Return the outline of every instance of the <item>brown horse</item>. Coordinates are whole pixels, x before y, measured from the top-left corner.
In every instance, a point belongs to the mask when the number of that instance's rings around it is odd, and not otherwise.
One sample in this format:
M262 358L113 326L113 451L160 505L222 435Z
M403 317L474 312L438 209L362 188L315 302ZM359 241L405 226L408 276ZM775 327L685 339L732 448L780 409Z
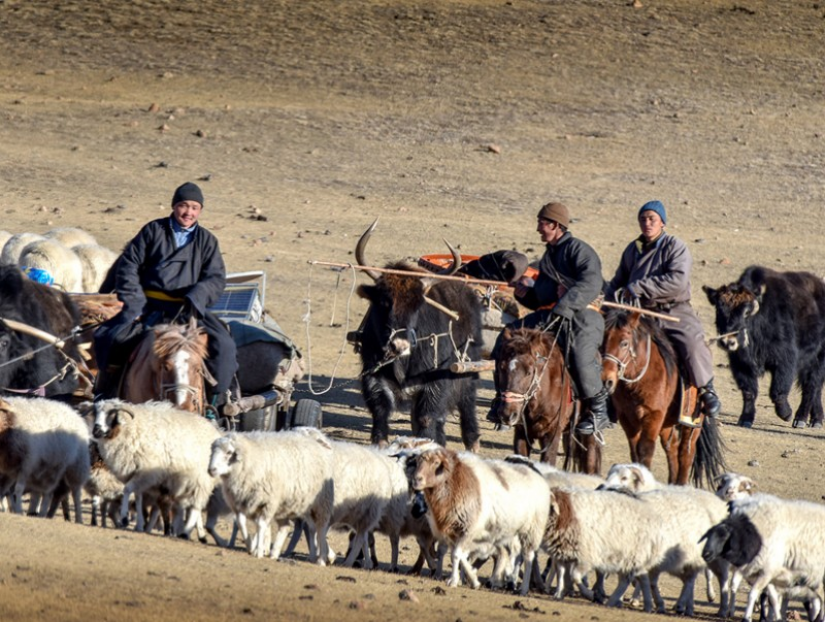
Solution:
M177 408L200 414L205 414L206 406L204 377L206 372L203 362L207 354L207 334L193 320L184 325L170 324L160 324L146 331L135 351L125 372L119 393L121 398L129 402L140 403L152 400L166 400L172 402Z
M555 465L560 440L565 436L565 469L572 460L577 469L592 474L599 473L601 465L601 448L593 437L570 437L575 404L572 395L572 383L554 334L535 329L504 329L497 367L501 397L498 414L501 422L514 428L514 453L529 457L534 441L539 441L541 461Z
M619 422L628 438L631 460L650 468L658 437L667 456L668 468L668 483L686 485L691 477L695 486L700 486L704 479L709 485L725 471L722 442L716 421L699 413L698 427L686 427L679 424L681 404L680 380L675 351L663 330L656 321L637 312L614 310L606 316L603 349L602 379L612 398ZM695 387L690 387L689 391L696 391Z

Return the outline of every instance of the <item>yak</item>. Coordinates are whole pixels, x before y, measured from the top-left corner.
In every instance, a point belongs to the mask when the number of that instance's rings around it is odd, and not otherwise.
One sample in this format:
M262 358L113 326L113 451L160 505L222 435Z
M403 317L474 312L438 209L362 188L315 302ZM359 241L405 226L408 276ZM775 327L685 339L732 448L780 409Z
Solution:
M793 415L788 396L795 380L801 390L801 401L794 418L794 427L823 427L822 385L825 380L825 283L819 276L806 272L782 272L759 266L747 267L737 281L716 289L702 286L710 302L715 307L719 346L727 351L733 377L743 396L743 409L737 425L748 428L753 426L759 378L769 371L771 375L769 395L778 416L785 421L790 421Z
M463 282L434 279L431 273L405 262L398 262L387 265L388 270L412 272L411 276L366 269L374 284L359 286L358 294L369 301L369 307L358 332L356 347L362 359L361 387L362 395L373 419L371 442L384 447L388 441L390 416L400 402L410 400L412 434L429 438L442 445L446 444L444 428L448 411L457 410L460 417L461 436L464 447L475 452L479 447L479 434L476 416L477 373L457 374L450 370L450 365L460 359L479 360L481 356L482 334L482 307L477 295ZM365 267L364 250L377 221L361 236L356 247L356 260ZM455 272L461 265L461 256L448 244L454 259L451 272Z
M67 338L80 323L80 317L75 305L66 293L35 282L26 277L16 265L0 266L0 390L17 393L34 392L52 398L68 398L78 386L77 369L66 357L77 361L82 360L77 346L71 339L65 341L64 354L38 337L9 327L4 320L11 320L60 338Z

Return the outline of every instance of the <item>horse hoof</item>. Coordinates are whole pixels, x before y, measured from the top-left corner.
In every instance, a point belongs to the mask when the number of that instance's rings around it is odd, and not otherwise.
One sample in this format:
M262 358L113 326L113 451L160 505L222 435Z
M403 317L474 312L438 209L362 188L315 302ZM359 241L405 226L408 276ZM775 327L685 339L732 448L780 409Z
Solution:
M807 424L805 420L794 420L792 426L794 428L802 429L806 428Z
M822 429L823 427L823 422L819 421L818 422L814 422L811 426L811 429Z
M742 420L740 419L737 424L740 428L741 427L749 429L753 427L753 421L746 420Z

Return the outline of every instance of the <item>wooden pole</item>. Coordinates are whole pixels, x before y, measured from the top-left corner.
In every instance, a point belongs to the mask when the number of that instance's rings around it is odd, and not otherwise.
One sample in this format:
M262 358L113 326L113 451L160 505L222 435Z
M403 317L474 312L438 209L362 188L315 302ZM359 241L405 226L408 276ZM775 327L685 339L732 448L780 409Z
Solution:
M381 273L392 274L421 278L432 278L442 280L449 280L475 284L495 286L501 288L507 288L512 289L507 282L501 281L477 279L462 276L442 275L436 273L408 271L404 270L382 268L369 266L361 266L356 264L332 262L318 261L313 260L308 262L308 264L344 268L349 268L362 271L373 271Z
M600 305L610 308L614 308L638 313L642 315L646 315L673 322L680 322L680 318L670 315L653 311L630 305L605 301L603 301Z
M430 278L457 281L468 283L493 286L503 290L512 290L508 283L503 281L476 279L461 276L441 275L435 273L410 271L357 265L349 263L330 262L311 260L308 264L344 268L349 268L362 271L373 271L381 273L394 274L422 278ZM626 304L603 301L600 306L620 309L654 317L667 321L680 322L679 318L669 315Z

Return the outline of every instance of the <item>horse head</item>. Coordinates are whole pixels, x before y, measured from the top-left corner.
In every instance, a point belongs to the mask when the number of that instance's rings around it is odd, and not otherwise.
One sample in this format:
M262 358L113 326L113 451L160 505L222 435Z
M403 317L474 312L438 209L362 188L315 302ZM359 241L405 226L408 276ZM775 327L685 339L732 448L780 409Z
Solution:
M563 368L560 351L555 345L553 334L533 329L522 328L513 330L504 329L501 352L497 362L497 369L501 399L498 415L501 422L511 426L518 424L528 412L536 414L547 401L551 375Z
M602 355L602 381L609 393L613 393L621 381L632 383L636 382L644 376L650 359L651 333L641 319L641 313L617 310L609 313L606 319Z
M205 409L204 370L203 362L207 355L207 335L194 319L183 325L159 324L145 334L133 357L124 379L123 398L131 402L138 403L153 400L168 400L180 409L201 414Z

